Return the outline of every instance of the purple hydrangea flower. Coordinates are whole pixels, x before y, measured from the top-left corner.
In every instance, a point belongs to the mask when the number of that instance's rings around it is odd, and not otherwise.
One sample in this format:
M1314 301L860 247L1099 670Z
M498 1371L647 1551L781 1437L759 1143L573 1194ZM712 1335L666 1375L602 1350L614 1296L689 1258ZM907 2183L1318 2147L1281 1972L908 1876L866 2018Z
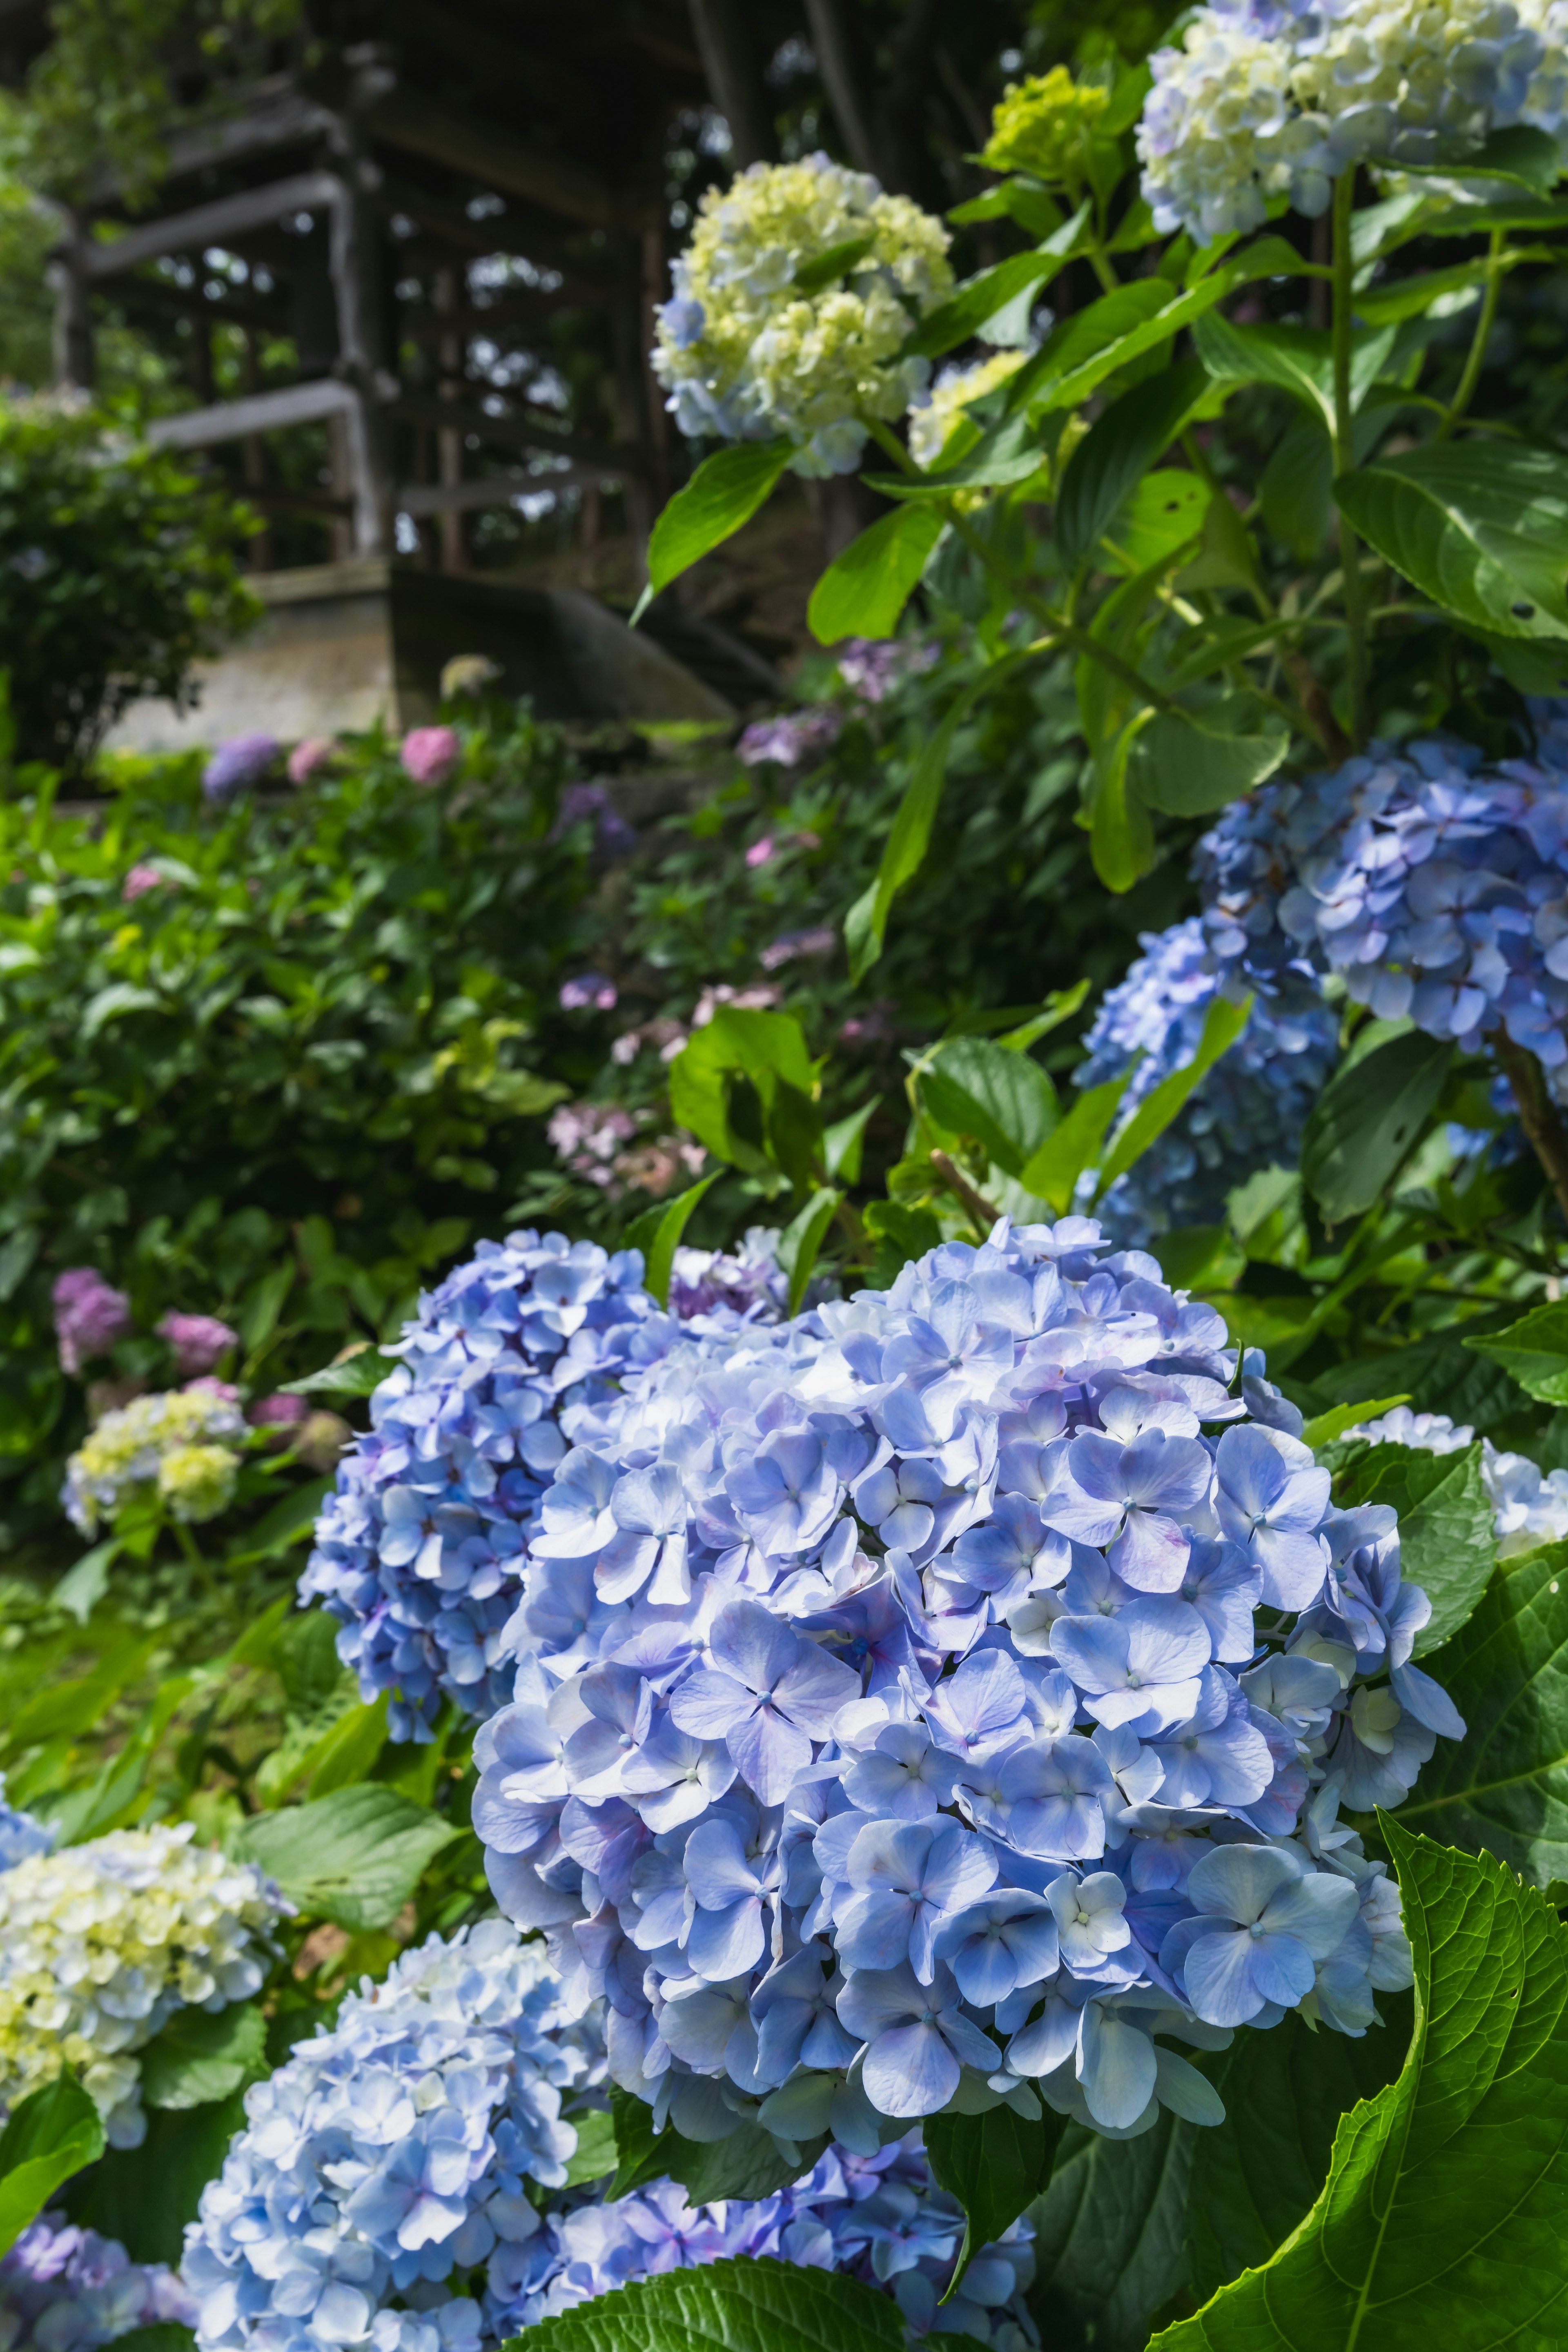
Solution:
M282 752L279 741L268 732L255 731L237 736L220 745L205 764L201 781L204 796L215 805L223 806L259 782L275 767Z
M69 1375L79 1376L87 1360L106 1355L132 1327L128 1296L111 1286L95 1268L80 1267L65 1270L55 1281L52 1291L53 1312L61 1367Z

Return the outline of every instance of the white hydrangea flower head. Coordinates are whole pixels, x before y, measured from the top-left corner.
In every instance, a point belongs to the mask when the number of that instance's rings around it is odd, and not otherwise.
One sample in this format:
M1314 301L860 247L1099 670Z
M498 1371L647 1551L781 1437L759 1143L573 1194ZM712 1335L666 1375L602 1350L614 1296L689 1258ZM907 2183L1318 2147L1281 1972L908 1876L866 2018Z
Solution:
M157 1488L177 1519L196 1523L219 1515L231 1499L247 1425L237 1401L219 1385L194 1383L184 1389L142 1396L106 1414L69 1459L61 1499L69 1518L83 1535L93 1538L102 1521L112 1521L135 1489Z
M99 2106L112 2146L136 2147L145 2135L137 2054L180 2006L217 2011L258 1990L275 1953L268 1931L287 1905L276 1887L254 1868L193 1843L194 1828L187 1824L120 1831L56 1853L34 1853L0 1874L0 2107L8 2107L70 2066Z
M915 462L926 470L936 464L951 435L969 404L979 399L1010 379L1029 354L1023 349L999 350L969 365L943 370L923 404L910 409L909 423L909 446Z
M1558 131L1568 89L1568 10L1557 0L1215 0L1189 21L1180 47L1161 50L1152 60L1154 81L1137 138L1145 194L1162 233L1184 227L1201 244L1258 226L1271 200L1283 197L1310 216L1326 209L1333 179L1365 157L1427 163L1479 142L1492 131L1521 123Z
M886 194L873 177L842 167L820 152L791 164L751 166L722 191L704 196L691 244L673 267L674 297L660 308L652 364L683 434L731 439L786 437L795 445L793 470L816 478L854 470L867 437L866 417L894 421L925 388L930 363L899 356L911 326L942 299L952 288L946 229L908 198ZM814 291L794 286L800 268L834 247L868 238L869 248L840 277Z

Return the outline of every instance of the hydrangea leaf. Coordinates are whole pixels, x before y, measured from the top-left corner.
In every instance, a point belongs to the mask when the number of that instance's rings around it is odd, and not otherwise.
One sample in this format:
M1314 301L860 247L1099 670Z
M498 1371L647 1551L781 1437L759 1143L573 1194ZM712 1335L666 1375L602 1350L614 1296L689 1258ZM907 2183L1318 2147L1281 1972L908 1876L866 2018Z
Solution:
M1162 2109L1154 2126L1131 2139L1111 2139L1075 2124L1065 2134L1046 2193L1030 2214L1036 2231L1037 2305L1058 2318L1057 2341L1105 2352L1142 2352L1152 2319L1179 2290L1184 2275L1184 2234L1194 2142L1207 2136Z
M661 1307L668 1308L674 1257L690 1217L708 1191L718 1179L717 1171L667 1202L658 1204L631 1222L621 1237L621 1247L641 1249L645 1258L644 1283Z
M57 2077L18 2102L0 2133L0 2255L4 2254L47 2203L63 2182L101 2156L105 2143L103 2126L95 2103L68 2069L63 2069Z
M649 2105L614 2085L610 2094L617 2160L610 2194L616 2200L647 2183L667 2178L683 2186L692 2205L730 2198L759 2200L800 2179L810 2168L827 2144L826 2137L804 2145L779 2139L757 2126L744 2125L722 2140L700 2143L688 2139L669 2122L656 2134Z
M1304 1411L1321 1412L1342 1402L1357 1404L1356 1419L1373 1417L1376 1400L1398 1392L1423 1404L1437 1400L1455 1421L1468 1423L1481 1434L1512 1417L1522 1406L1521 1391L1506 1370L1469 1351L1463 1336L1498 1326L1501 1318L1493 1315L1379 1354L1335 1366L1296 1395Z
M973 1136L1005 1172L1016 1177L1056 1125L1059 1115L1056 1089L1047 1071L1026 1053L1012 1051L981 1036L951 1038L938 1048L917 1081L922 1107L949 1134Z
M1245 1030L1253 1001L1249 994L1237 1003L1217 996L1209 1005L1196 1052L1191 1062L1169 1075L1152 1089L1116 1136L1098 1175L1097 1198L1102 1195L1166 1129L1207 1072Z
M1461 622L1514 637L1568 636L1568 496L1558 455L1512 443L1474 440L1427 446L1378 460L1340 478L1334 491L1340 509L1370 545L1432 602Z
M778 1264L788 1278L788 1311L792 1316L799 1312L823 1244L844 1194L831 1186L816 1189L780 1235L776 1253Z
M1288 392L1331 433L1335 425L1332 339L1327 331L1272 324L1242 328L1213 311L1195 324L1193 338L1199 355L1213 378L1236 383L1263 382ZM1357 333L1352 347L1352 404L1358 405L1389 359L1396 337L1393 327Z
M584 2303L570 2312L544 2319L503 2347L501 2352L715 2352L715 2347L743 2347L743 2352L905 2352L904 2326L896 2303L854 2279L758 2257L670 2272Z
M1502 1563L1475 1612L1427 1665L1466 1719L1468 1736L1458 1746L1440 1741L1400 1815L1425 1832L1471 1851L1489 1850L1540 1887L1568 1877L1568 1544L1558 1543Z
M1265 733L1227 733L1183 715L1161 714L1154 717L1139 736L1132 755L1132 779L1140 797L1148 805L1172 814L1189 816L1209 814L1254 789L1280 766L1289 751L1289 738L1283 730Z
M1199 362L1188 362L1144 380L1112 404L1074 450L1063 473L1053 514L1057 551L1069 572L1090 554L1130 494L1177 435L1185 417L1209 383L1206 370Z
M186 2110L155 2109L149 2111L147 2137L134 2150L110 2149L81 2181L70 2184L62 2200L72 2220L121 2242L135 2262L179 2264L186 2223L195 2217L203 2188L221 2170L232 2136L247 2123L243 2092L237 2091L222 2101Z
M1302 1441L1316 1450L1329 1446L1357 1423L1376 1419L1398 1406L1411 1402L1409 1393L1385 1395L1364 1403L1347 1403L1335 1406L1308 1420L1301 1432Z
M280 1392L314 1396L335 1396L353 1399L367 1396L403 1361L400 1356L386 1354L373 1345L362 1344L345 1352L342 1358L299 1381L286 1384Z
M239 1858L257 1864L303 1909L351 1930L386 1928L413 1892L432 1856L461 1833L458 1827L381 1784L368 1783L340 1790L320 1801L260 1815L247 1823L235 1843Z
M1413 1030L1386 1041L1361 1058L1341 1067L1325 1088L1309 1119L1301 1146L1302 1180L1331 1224L1363 1213L1373 1205L1416 1142L1439 1095L1452 1054L1452 1041Z
M1487 1588L1496 1559L1494 1508L1482 1481L1479 1443L1446 1455L1386 1443L1373 1446L1344 1473L1335 1497L1344 1505L1387 1504L1398 1513L1403 1576L1424 1589L1434 1605L1430 1622L1415 1640L1417 1657L1440 1647L1471 1615Z
M815 293L822 290L853 270L870 250L875 241L874 235L865 235L840 241L825 248L806 261L795 271L792 283L794 290L803 293Z
M1238 2032L1228 2049L1205 2062L1205 2070L1226 2104L1226 2119L1219 2126L1194 2132L1186 2207L1187 2289L1200 2302L1247 2269L1266 2263L1308 2214L1329 2175L1334 2135L1342 2115L1396 2078L1409 2046L1412 2019L1409 1995L1379 1995L1384 2023L1358 2038L1311 2029L1290 2012L1271 2032Z
M215 2013L191 2006L180 2008L146 2048L142 2060L142 2095L151 2106L184 2111L222 2099L267 2074L267 2021L261 2010L253 2002L235 2003Z
M1026 1191L1046 1201L1058 1214L1065 1213L1071 1202L1079 1175L1097 1158L1106 1133L1139 1064L1136 1058L1116 1076L1083 1092L1024 1169L1019 1181Z
M1568 1405L1568 1303L1553 1302L1537 1307L1501 1331L1471 1339L1466 1344L1499 1362L1531 1397L1552 1405Z
M944 528L942 515L931 505L900 506L861 532L818 579L808 605L808 625L820 645L830 646L851 635L879 640L893 636L904 608Z
M949 299L929 313L910 335L905 347L910 354L936 358L967 341L1021 293L1044 288L1071 256L1089 210L1087 204L1050 234L1034 252L1011 256L965 281Z
M616 2170L618 2153L613 2116L605 2110L595 2109L568 2116L577 2131L577 2147L567 2166L567 2187L576 2187L599 2180Z
M155 2322L116 2336L116 2347L128 2347L128 2352L194 2352L195 2339L194 2332L173 2322Z
M997 2241L1047 2187L1067 2119L1047 2107L1032 2121L1004 2103L979 2114L942 2113L928 2119L922 2136L937 2184L957 2197L965 2212L965 2233L946 2295L956 2290L973 2254Z
M993 666L954 699L940 721L916 767L891 824L876 876L846 916L844 929L851 981L858 983L880 956L893 899L923 864L945 779L946 762L955 731L981 693L1017 665L1006 659Z
M668 502L655 523L648 544L648 583L631 617L634 626L654 595L747 522L770 496L794 451L790 442L783 438L764 443L742 442L727 446L703 461L686 485Z
M1563 2252L1562 2218L1568 2194L1568 1937L1549 1905L1491 1855L1472 1856L1415 1836L1385 1815L1381 1822L1399 1874L1415 1972L1415 2027L1400 2076L1340 2122L1328 2181L1310 2214L1269 2262L1222 2289L1197 2315L1161 2333L1158 2352L1344 2352L1375 2344L1411 2348L1440 2338L1448 2352L1544 2352L1562 2344L1568 2323L1568 2265Z

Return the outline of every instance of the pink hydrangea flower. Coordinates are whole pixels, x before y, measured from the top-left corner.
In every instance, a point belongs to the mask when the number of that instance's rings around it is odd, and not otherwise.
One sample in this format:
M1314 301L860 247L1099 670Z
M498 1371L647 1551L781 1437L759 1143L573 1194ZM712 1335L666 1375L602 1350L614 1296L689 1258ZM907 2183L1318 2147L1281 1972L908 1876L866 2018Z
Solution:
M139 862L131 868L124 880L121 893L122 900L129 903L162 884L165 877L151 865Z
M237 1343L238 1334L223 1321L211 1316L176 1312L166 1313L155 1328L174 1350L176 1373L183 1378L208 1372L226 1349Z
M332 761L339 748L335 738L313 737L300 741L289 754L287 772L290 782L297 787L302 787Z
M405 772L419 785L432 788L446 781L457 765L462 750L454 729L439 725L414 729L404 738L400 757Z
M775 853L775 845L772 836L764 836L750 845L745 853L745 863L749 868L757 868L771 861Z
M51 1294L61 1367L68 1375L79 1376L86 1360L108 1354L115 1342L132 1328L131 1302L93 1267L68 1268L57 1278Z
M279 1391L262 1398L250 1407L247 1417L253 1425L263 1427L287 1427L299 1424L308 1417L310 1408L304 1396Z

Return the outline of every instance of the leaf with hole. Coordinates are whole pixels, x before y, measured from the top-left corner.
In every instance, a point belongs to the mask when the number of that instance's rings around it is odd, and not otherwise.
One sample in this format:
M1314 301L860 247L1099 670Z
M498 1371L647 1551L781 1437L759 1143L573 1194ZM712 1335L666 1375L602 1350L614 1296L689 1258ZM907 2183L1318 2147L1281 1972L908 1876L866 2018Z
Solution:
M1178 435L1189 412L1208 384L1207 372L1198 362L1187 362L1143 381L1110 405L1074 450L1062 475L1054 508L1054 531L1058 556L1069 573L1090 555L1132 491Z
M1303 1181L1331 1224L1365 1213L1373 1205L1416 1144L1440 1094L1452 1055L1452 1043L1414 1030L1391 1039L1336 1071L1313 1108L1303 1136L1300 1164Z
M1337 480L1334 495L1342 511L1370 545L1424 595L1461 623L1517 639L1568 636L1568 491L1560 454L1510 442L1469 440L1430 445L1378 459Z

